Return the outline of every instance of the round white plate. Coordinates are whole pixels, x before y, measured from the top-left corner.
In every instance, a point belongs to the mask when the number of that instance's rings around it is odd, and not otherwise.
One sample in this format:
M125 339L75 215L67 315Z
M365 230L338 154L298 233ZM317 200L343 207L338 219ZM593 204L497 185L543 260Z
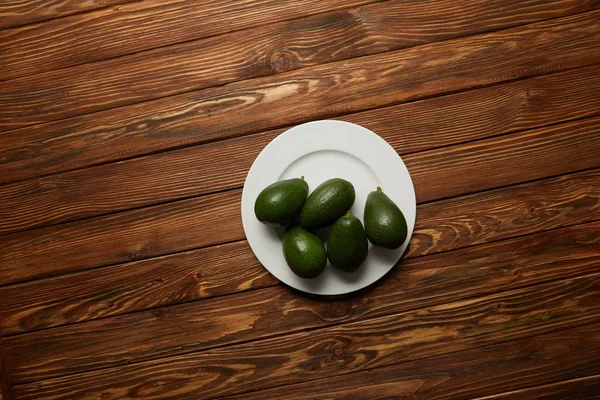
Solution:
M266 146L253 163L245 182L242 197L242 220L247 239L255 255L265 268L279 280L296 289L310 293L324 295L336 295L356 291L373 283L390 271L404 253L414 228L416 213L416 202L414 188L407 168L395 150L383 139L371 131L361 126L343 121L324 120L306 123L287 130ZM270 228L258 221L254 213L255 199L264 188L276 181L304 176L311 192L321 183L331 178L338 177L348 180L355 186L356 199L351 211L364 223L363 213L367 195L379 186L403 210L408 226L408 239L397 251L374 247L369 243L369 253L364 265L355 273L346 273L333 268L329 263L324 272L315 279L303 279L294 274L287 265L283 255L281 238L283 230ZM318 232L326 240L327 230Z

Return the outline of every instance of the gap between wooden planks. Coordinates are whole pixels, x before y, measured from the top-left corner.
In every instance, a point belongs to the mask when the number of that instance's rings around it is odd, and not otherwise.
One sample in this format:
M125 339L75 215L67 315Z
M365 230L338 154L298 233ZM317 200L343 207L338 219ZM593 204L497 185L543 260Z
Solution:
M13 163L17 163L17 171L34 167L38 171L73 169L89 165L114 161L168 149L237 136L320 118L326 118L488 85L541 74L599 63L600 45L600 10L494 33L424 45L419 47L312 67L275 76L258 78L134 105L22 129L0 135L1 147L7 149L1 156L6 158L3 168L12 176ZM31 171L24 172L29 177L36 174Z
M600 349L600 325L594 324L559 332L438 356L349 374L342 379L328 378L292 385L226 397L227 400L284 399L289 400L363 400L386 399L399 397L443 400L448 399L467 398L512 390L524 394L533 389L522 389L534 384L539 385L578 377L598 371L597 353ZM513 397L520 400L534 397ZM484 400L497 399L493 395ZM500 394L499 399L505 399Z
M521 133L452 146L452 143L499 135L516 129L598 113L597 103L588 100L589 107L577 105L581 99L591 100L600 95L600 86L591 84L592 90L581 90L582 96L569 96L585 84L598 79L599 66L523 85L502 87L497 90L451 96L444 101L471 100L462 104L473 105L481 95L494 95L487 100L503 99L500 108L490 107L487 101L479 102L479 106L439 131L434 128L453 120L464 108L443 107L433 115L441 118L435 123L403 123L408 119L401 118L378 133L402 154L415 181L418 200L427 201L436 197L439 191L446 191L445 195L450 196L481 189L488 178L504 179L519 172L506 162L515 162L524 169L524 179L534 179L544 165L550 172L561 168L566 161L573 162L572 169L588 167L600 145L596 117L541 128ZM0 196L8 199L0 205L0 233L7 233L194 196L241 186L250 165L262 148L281 131L275 131L232 140L81 170L0 187ZM452 184L452 188L420 185L420 170L427 167L422 158L430 165L452 161L435 174L446 184ZM476 169L489 168L490 176L455 174L457 168L473 168L471 160L458 153L464 152L478 161ZM433 99L398 109L394 116L419 110L424 112L441 103ZM344 118L353 122L365 121L382 114L370 112ZM494 129L482 126L490 113L497 114L498 127ZM571 83L550 85L541 93L536 92L539 85L566 80ZM404 132L416 124L417 140L412 140ZM530 163L546 156L546 164L537 164L538 169L531 169ZM405 153L422 148L435 148L418 155ZM561 95L543 96L555 89L566 89ZM520 145L520 141L530 145L539 144L540 150ZM364 125L377 128L380 119L375 123ZM418 120L423 114L416 114L411 121ZM455 136L450 128L458 127ZM561 107L561 111L545 111ZM434 133L418 135L427 130ZM445 148L435 150L436 144ZM510 149L512 155L503 154Z
M174 395L181 399L202 397L207 398L302 382L354 372L543 334L597 322L600 317L600 273L584 276L501 293L383 317L262 340L129 365L93 371L15 386L16 391L38 398L43 396L89 397L109 399L156 395ZM231 321L239 326L253 323L251 319ZM43 370L49 375L54 371Z
M0 285L12 283L126 261L227 242L243 238L239 207L240 190L233 190L220 193L79 221L2 236L0 242L3 251L0 255ZM415 186L419 203L523 182L585 169L597 167L599 161L595 156L599 147L598 125L600 118L592 118L550 127L415 154L405 158ZM471 176L461 173L461 168L471 171L476 164L478 172ZM449 182L447 187L429 184L433 181ZM438 169L430 169L429 165L439 165ZM480 171L488 172L484 180ZM62 262L66 256L70 264Z
M600 255L596 250L600 245L600 222L589 224L462 250L458 250L403 262L395 273L377 285L356 295L331 302L322 298L306 297L281 285L275 287L145 312L130 314L5 338L5 356L14 383L56 377L67 374L225 346L336 325L340 325L433 307L457 301L584 275L596 272L600 263Z
M277 282L258 262L246 242L242 241L146 260L0 288L0 333L10 335L139 311L272 286ZM442 201L421 205L414 233L405 260L425 255L448 251L553 229L571 226L597 220L600 209L600 170L594 170ZM100 248L118 254L123 251L116 244ZM92 247L81 247L79 254L88 254ZM166 233L153 231L158 237L167 237ZM96 240L90 244L98 248Z
M314 0L282 0L278 1L260 0L247 1L225 0L184 1L169 0L165 1L143 1L72 16L59 20L0 31L0 42L3 48L0 63L3 67L0 73L0 81L115 57L178 43L217 35L242 29L315 14L352 7L373 2L366 0L330 0L326 2Z
M336 11L302 18L155 50L22 78L5 82L0 93L0 130L4 131L66 118L256 77L433 42L540 21L592 10L597 7L596 2L575 0L554 0L542 5L536 0L508 3L504 0L482 0L466 3L447 0L440 2L411 3L404 1L381 2L352 9Z

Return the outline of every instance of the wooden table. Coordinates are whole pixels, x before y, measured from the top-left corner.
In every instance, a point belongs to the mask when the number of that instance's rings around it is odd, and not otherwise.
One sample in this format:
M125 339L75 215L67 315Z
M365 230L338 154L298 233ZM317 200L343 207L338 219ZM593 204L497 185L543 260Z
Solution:
M12 399L338 399L600 399L600 2L593 0L328 0L138 0L5 0L0 5L0 365L3 399ZM240 192L250 165L262 148L285 129L306 121L330 118L356 122L380 134L397 150L409 168L417 193L417 224L406 255L385 279L358 293L334 298L310 297L282 285L258 263L244 238L240 217Z

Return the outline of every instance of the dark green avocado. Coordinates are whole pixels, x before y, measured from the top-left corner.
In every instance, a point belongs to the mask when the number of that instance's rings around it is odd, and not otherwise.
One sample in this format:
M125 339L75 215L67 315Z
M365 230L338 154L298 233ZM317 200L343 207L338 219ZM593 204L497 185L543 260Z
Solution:
M310 195L306 201L300 215L300 222L303 227L307 229L312 230L333 224L339 218L345 214L353 205L355 198L355 189L351 183L341 178L334 178L324 182L315 189Z
M273 227L278 227L286 225L294 221L300 213L304 205L308 195L309 188L307 182L301 177L277 182L267 187L257 197L254 208L257 219L263 223Z
M370 193L367 198L364 215L365 228L367 237L373 245L391 249L397 249L403 244L407 237L407 225L406 220L402 212L396 204L378 187L377 190Z
M337 220L334 224L329 233L327 244L327 252L329 260L334 267L347 272L354 272L362 265L366 258L368 253L368 243L366 233L360 220L349 212Z
M310 279L315 278L321 274L325 268L327 261L327 255L325 247L320 238L315 234L306 230L301 227L296 225L287 229L284 234L283 241L283 249L284 257L288 265L295 274L303 278Z

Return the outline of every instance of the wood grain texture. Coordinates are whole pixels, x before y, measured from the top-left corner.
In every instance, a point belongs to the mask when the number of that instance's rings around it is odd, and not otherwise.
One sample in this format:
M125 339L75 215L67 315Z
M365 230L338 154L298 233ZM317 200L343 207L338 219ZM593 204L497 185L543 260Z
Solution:
M531 385L540 385L560 380L576 378L597 372L600 367L597 356L600 351L600 326L596 324L574 329L446 355L350 374L342 378L331 378L228 397L227 400L248 400L284 398L288 400L353 400L432 399L439 400L464 399L496 392L526 388ZM514 397L521 400L537 398L532 397ZM529 389L524 389L518 393L527 393ZM484 399L495 400L495 395ZM562 400L571 397L558 397Z
M0 6L0 29L8 28L53 19L106 7L114 6L131 2L136 0L3 0Z
M233 141L224 145L215 144L116 163L13 184L0 187L0 197L8 199L0 204L0 233L8 233L174 200L237 187L243 183L249 167L264 145L277 135L273 132L253 137L259 144L248 146L245 140ZM492 188L598 166L600 162L597 155L600 150L600 116L493 138L403 156L413 181L418 201L423 202ZM404 136L405 132L395 130L391 138ZM482 170L487 174L476 174Z
M594 115L600 113L598 105L600 97L600 66L595 66L563 72L485 88L347 115L337 118L363 125L385 138L401 155L481 138ZM63 149L54 147L53 142L44 141L44 145L29 151L31 144L27 135L9 134L0 135L0 167L4 172L0 177L0 183L30 178L37 175L61 172L69 162L77 162L78 166L86 166L91 151L66 153ZM245 168L249 168L253 158L268 141L284 130L279 129L270 132L219 142L168 153L172 157L186 159L186 164L178 167L182 168L208 158L213 161L196 166L208 177L214 176L209 168L213 166L225 175L238 178L237 182L242 182ZM82 179L101 179L111 172L98 168L81 174ZM162 158L154 158L147 168L160 165ZM154 175L164 171L163 167L151 170ZM51 152L37 151L46 147L52 148ZM235 162L220 163L221 158ZM211 182L221 182L212 178ZM44 179L39 182L42 187Z
M600 65L590 67L439 97L344 116L337 118L362 125L378 133L402 155L468 141L594 115L600 113L597 101L600 97ZM203 173L195 175L195 179L205 179L212 184L221 183L224 175L228 177L222 186L211 186L217 189L229 188L228 184L241 185L246 172L254 158L266 144L284 130L277 130L170 152L160 156L153 156L151 161L140 164L157 177L155 184L164 183L163 174L174 164L180 171L191 167ZM0 135L0 166L7 173L0 175L0 183L8 180L30 178L34 175L57 172L64 168L61 153L54 149L52 162L48 162L40 153L37 157L27 157L24 150L29 146L14 134ZM128 173L135 174L135 163L120 163L118 169L119 173L114 171L115 167L101 167L53 178L68 183L67 188L76 192L81 182L91 180L96 181ZM47 179L38 179L37 184L51 191L53 185L46 185ZM85 160L91 155L87 152L78 152L78 159ZM133 171L124 172L129 166ZM215 179L216 173L220 174L219 179ZM142 179L150 179L146 174ZM9 190L0 188L0 192ZM168 181L173 179L172 173ZM44 144L51 147L51 143Z
M336 301L307 298L283 286L122 316L5 338L6 357L14 382L54 377L99 368L107 367L253 340L305 330L369 319L442 304L462 299L596 272L600 266L600 222L592 224L503 242L450 252L403 262L396 273L388 277L384 282L357 295Z
M82 221L39 230L25 232L20 235L0 237L1 246L5 246L0 256L1 283L15 282L35 277L48 276L126 261L131 261L193 248L219 244L242 239L244 235L241 223L240 204L241 190L236 190L203 197Z
M0 43L3 50L0 54L0 81L115 57L186 41L203 38L237 30L359 5L373 2L368 0L334 0L326 2L311 0L290 1L256 0L207 0L200 2L193 0L146 0L72 16L62 19L0 31Z
M600 162L600 118L596 117L533 130L521 133L407 155L403 159L409 170L414 183L418 201L424 202L446 197L450 197L516 183L598 166Z
M350 374L342 379L327 379L228 397L227 400L243 400L284 398L290 400L379 400L402 399L465 399L484 394L526 387L530 385L541 384L563 379L569 379L598 371L599 365L597 357L599 342L599 326L595 324L574 329L456 353L443 356ZM521 400L535 397L516 397ZM497 397L484 397L491 400Z
M584 400L596 398L600 398L600 374L594 376L581 378L520 390L502 394L483 397L474 400L526 400L530 399L541 400L560 400L564 399L575 400Z
M239 214L240 190L163 205L0 237L0 245L4 251L0 255L0 281L2 285L140 259L242 239L243 235ZM413 240L419 240L407 250L412 253L417 247L426 249L443 240L445 248L453 248L463 241L480 240L488 236L501 237L512 234L534 232L541 223L548 228L561 226L566 221L594 221L599 202L598 170L541 182L468 196L464 199L469 208L459 207L461 199L456 199L420 206L418 219L435 231L437 224L444 223L444 236L413 234ZM472 215L485 219L490 217L498 220L481 223L492 228L485 229L477 222L474 227L448 224L449 219L442 221L431 219L437 214L450 218L453 210L461 212L458 216Z
M9 379L9 375L7 367L5 360L2 338L0 336L0 400L4 399L5 400L13 400L12 385Z
M3 156L9 165L16 162L20 169L31 167L46 169L57 163L63 170L112 161L166 149L251 133L320 118L326 118L447 93L572 68L600 63L600 50L600 10L584 14L557 19L499 32L458 39L318 66L269 77L264 77L188 93L18 130L0 135L4 143L14 141ZM28 171L28 177L38 172Z
M170 305L239 292L260 287L274 286L278 281L257 260L246 242L242 241L203 249L124 264L61 277L35 281L22 285L0 288L0 319L2 323L1 332L6 335L74 323L156 307Z
M507 0L460 2L445 0L440 2L418 2L396 1L380 3L272 24L202 40L158 49L133 55L17 79L4 83L0 95L0 131L4 131L107 109L289 70L372 54L491 30L495 30L591 10L598 6L595 0L512 1L507 4Z
M0 288L0 330L5 335L41 329L160 306L164 306L261 287L271 286L276 282L255 259L246 242L232 244L127 264L13 286ZM489 242L514 236L530 234L541 230L558 228L598 219L600 196L600 171L591 171L471 196L432 203L420 206L416 227L405 259ZM116 248L117 254L127 254L127 249ZM113 243L105 249L116 249Z
M416 227L404 257L418 256L456 249L483 243L565 226L597 220L600 212L600 170L594 170L495 190L422 205L419 205Z
M17 393L37 398L101 398L105 399L146 397L161 398L176 397L180 399L207 398L302 382L390 365L547 333L596 322L600 319L600 273L561 281L384 317L220 348L125 366L87 372L24 385L15 389ZM226 319L222 317L215 323L225 323ZM253 317L243 322L251 325Z
M471 2L405 0L259 1L133 0L48 1L44 10L71 13L56 19L0 29L0 347L0 390L11 399L225 398L229 399L472 399L594 397L600 374L600 4L597 0L475 0ZM418 222L402 262L376 285L350 295L325 298L301 294L282 285L262 267L248 246L240 221L240 188L250 164L264 145L290 125L321 118L342 118L375 129L402 155L414 179L419 205ZM26 15L38 14L39 0L21 0L30 7Z

